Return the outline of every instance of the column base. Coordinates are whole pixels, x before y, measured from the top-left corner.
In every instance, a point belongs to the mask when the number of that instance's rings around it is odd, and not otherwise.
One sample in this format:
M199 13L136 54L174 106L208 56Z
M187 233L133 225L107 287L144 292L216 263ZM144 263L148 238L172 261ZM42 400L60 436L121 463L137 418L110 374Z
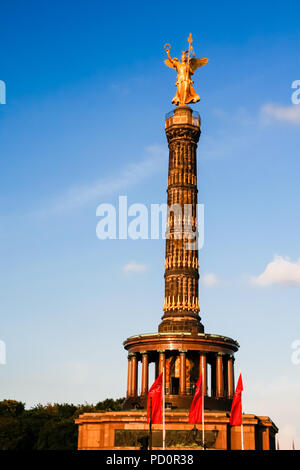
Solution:
M200 319L188 319L182 318L178 319L173 319L163 318L163 321L159 324L158 331L160 333L184 332L188 332L197 334L200 333L204 333L204 327L200 321Z

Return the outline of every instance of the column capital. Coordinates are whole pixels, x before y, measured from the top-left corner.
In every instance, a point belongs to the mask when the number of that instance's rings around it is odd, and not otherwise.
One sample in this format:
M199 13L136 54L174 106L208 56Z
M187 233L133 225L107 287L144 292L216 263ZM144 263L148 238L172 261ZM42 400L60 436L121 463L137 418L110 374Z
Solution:
M208 354L205 352L199 351L199 355L201 356L205 356Z
M217 355L217 357L224 357L225 355L226 354L222 352L218 352Z
M188 351L184 349L180 349L179 352L181 354L186 354L187 352Z
M148 351L140 351L140 353L143 357L143 355L148 355Z
M157 350L157 353L161 354L165 354L165 350Z
M128 355L128 359L130 359L137 356L137 354L135 353L129 353Z

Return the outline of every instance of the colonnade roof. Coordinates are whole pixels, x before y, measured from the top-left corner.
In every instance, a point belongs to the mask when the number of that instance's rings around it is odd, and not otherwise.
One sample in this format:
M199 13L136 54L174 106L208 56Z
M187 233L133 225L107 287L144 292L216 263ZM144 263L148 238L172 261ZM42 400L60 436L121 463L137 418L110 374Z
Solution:
M202 333L193 334L190 332L164 332L156 333L158 332L154 333L145 333L141 334L133 335L127 338L123 343L124 344L131 340L137 339L141 338L139 339L150 337L154 338L154 337L158 338L163 337L185 337L197 336L201 338L202 339L219 339L227 342L231 342L236 343L239 348L239 343L235 340L229 337L222 335Z

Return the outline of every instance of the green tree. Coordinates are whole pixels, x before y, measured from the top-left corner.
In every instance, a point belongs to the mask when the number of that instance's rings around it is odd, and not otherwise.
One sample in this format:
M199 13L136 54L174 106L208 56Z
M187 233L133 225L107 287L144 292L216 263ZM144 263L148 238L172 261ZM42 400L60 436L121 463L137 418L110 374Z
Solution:
M121 410L125 398L116 399L108 399L98 402L96 406L85 403L86 404L76 406L72 404L65 403L61 404L56 403L44 405L39 404L29 410L25 410L25 403L12 400L4 400L0 402L0 450L77 450L78 429L75 420L80 414L92 412L117 411Z
M23 413L25 408L25 404L22 402L8 399L0 402L0 417L5 416L15 417L19 416Z

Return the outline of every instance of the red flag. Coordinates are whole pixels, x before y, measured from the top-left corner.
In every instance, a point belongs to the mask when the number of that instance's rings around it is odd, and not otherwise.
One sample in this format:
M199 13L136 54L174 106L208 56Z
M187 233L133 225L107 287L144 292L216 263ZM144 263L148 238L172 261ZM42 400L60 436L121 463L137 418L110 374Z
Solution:
M202 423L203 415L203 389L202 378L202 374L200 374L200 376L197 382L196 386L196 390L190 410L189 415L189 423Z
M236 388L232 403L230 419L230 424L233 425L242 425L242 396L241 396L243 389L242 377L241 374L240 374Z
M151 387L148 393L147 404L147 422L150 423L150 402L152 397L152 413L151 420L152 424L162 424L162 403L163 393L162 386L163 376L162 372L155 381Z

